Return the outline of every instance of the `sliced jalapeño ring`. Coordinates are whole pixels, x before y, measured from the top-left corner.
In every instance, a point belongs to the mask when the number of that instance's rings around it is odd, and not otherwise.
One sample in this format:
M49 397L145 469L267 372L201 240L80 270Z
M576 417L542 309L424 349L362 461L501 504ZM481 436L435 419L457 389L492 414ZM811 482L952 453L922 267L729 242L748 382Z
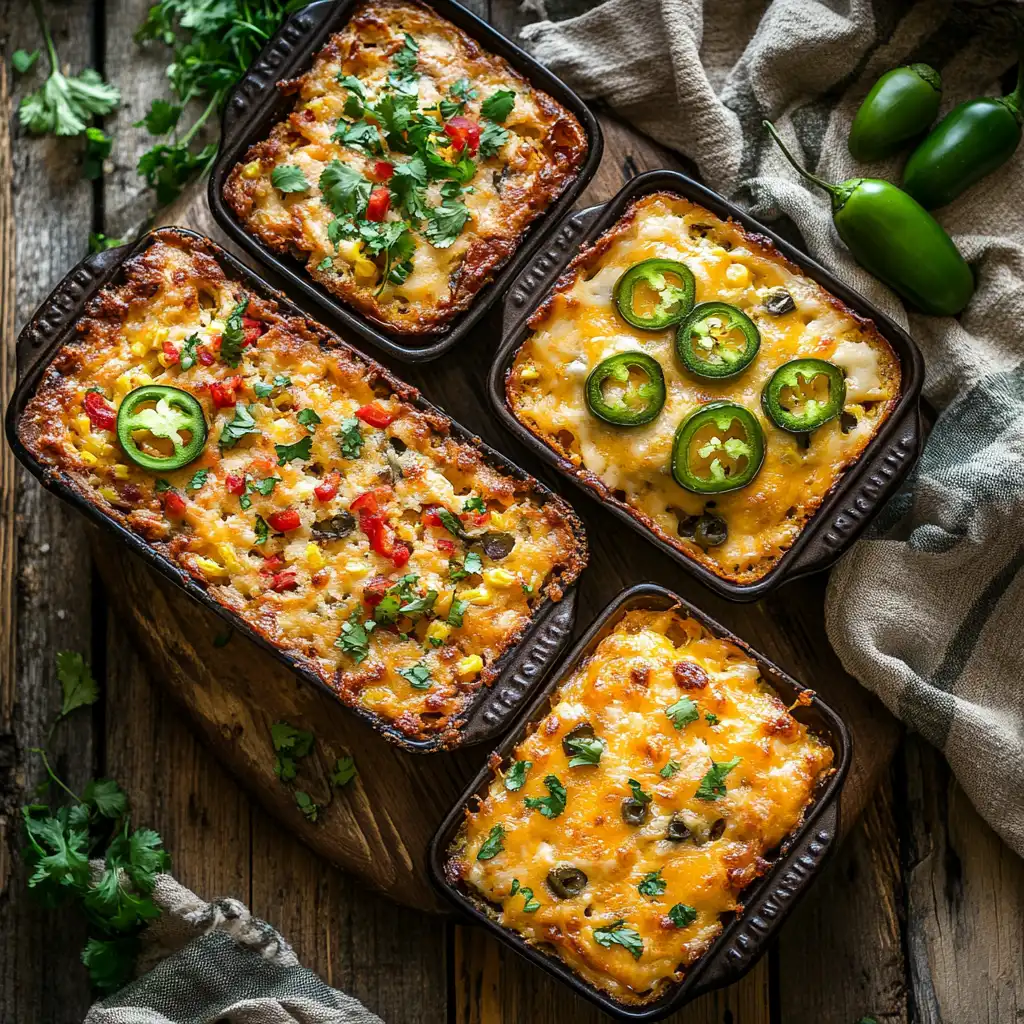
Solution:
M695 290L695 279L688 267L679 261L663 258L652 258L633 264L618 278L613 290L613 297L619 312L626 321L635 327L646 330L660 330L680 321L693 309Z
M763 430L757 418L745 407L735 403L722 401L701 406L680 423L674 437L671 460L671 475L681 487L695 494L718 494L743 488L756 477L764 461L765 445Z
M676 351L685 368L695 376L707 379L722 379L734 376L746 368L759 352L761 337L758 328L749 317L736 307L723 302L712 301L697 304L677 329Z
M807 433L840 415L844 408L846 396L845 372L835 364L816 358L801 358L785 363L775 371L762 392L762 405L766 414L779 428L792 433Z
M603 421L619 426L639 426L650 422L657 417L665 403L666 391L664 376L661 365L651 356L639 351L630 351L615 354L601 361L588 375L585 385L585 400L592 414Z
M187 392L171 386L152 384L134 389L125 396L118 410L116 427L118 439L126 455L139 466L153 472L168 472L184 467L196 459L205 447L208 431L202 406L194 396ZM136 433L146 431L154 441L144 451L135 437ZM189 435L187 441L183 436L183 432Z

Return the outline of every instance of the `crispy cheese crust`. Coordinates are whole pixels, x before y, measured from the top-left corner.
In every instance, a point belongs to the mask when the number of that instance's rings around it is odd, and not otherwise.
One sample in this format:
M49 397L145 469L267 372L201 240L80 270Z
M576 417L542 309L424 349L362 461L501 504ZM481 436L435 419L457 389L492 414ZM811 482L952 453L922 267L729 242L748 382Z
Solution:
M110 518L140 535L256 631L325 682L344 703L372 712L410 738L455 739L460 711L499 672L499 658L524 635L536 610L547 599L558 600L585 563L585 547L577 519L563 501L494 467L479 448L452 435L448 419L414 405L417 394L309 319L286 313L225 275L214 247L164 229L147 249L124 265L122 283L105 287L92 299L74 340L57 353L21 417L18 435L37 459ZM197 462L160 475L141 469L124 454L115 433L90 419L87 401L111 413L131 390L152 382L189 391L202 405L210 435ZM232 311L247 298L247 342L237 369L225 364L219 341ZM240 412L254 427L233 444L225 428ZM435 514L444 507L457 517L467 536L453 536ZM309 438L309 454L285 461L280 448ZM489 557L485 534L504 534L505 557ZM361 644L335 645L353 626L364 631ZM349 510L367 492L373 494L374 509ZM180 368L190 338L195 366ZM298 526L281 522L281 512L297 513Z
M574 259L553 292L530 320L531 331L516 355L506 381L508 403L518 419L561 458L573 474L607 501L618 505L661 538L725 580L749 584L767 575L794 542L835 484L869 444L898 402L901 375L898 358L871 321L861 318L790 263L764 237L747 234L744 229L673 193L654 193L634 201L617 224ZM618 314L611 294L616 281L633 263L656 256L682 261L696 278L696 302L724 301L740 309L757 324L762 346L752 364L734 378L718 381L695 378L683 369L674 351L675 327L651 332L633 327ZM756 416L764 431L767 456L754 482L734 492L707 496L690 493L676 484L669 469L673 435L680 422L698 406L717 400L737 401ZM776 428L761 407L761 392L774 371L789 360L812 356L838 364L847 374L844 415L801 437ZM614 427L591 415L584 400L584 384L590 371L607 356L637 349L657 359L664 373L668 398L659 416L645 427ZM727 542L705 550L692 539L692 520L706 511L726 520ZM763 304L770 288L788 290L796 308L781 315L770 315Z
M797 721L760 677L758 666L743 650L708 633L699 623L678 611L628 611L583 664L555 691L549 712L516 747L508 765L495 767L495 776L477 810L469 810L448 865L449 878L493 910L498 923L559 958L585 980L625 1005L653 1002L685 974L722 931L722 914L737 910L740 892L771 866L767 858L801 823L819 784L831 770L834 751ZM571 767L562 740L584 722L605 745L598 763ZM586 875L583 891L562 899L549 887L549 871L570 866ZM551 819L527 801L546 796L551 775L565 785L565 810ZM716 798L702 799L697 796L710 768L739 758ZM626 823L621 806L634 793L630 779L650 798L641 824ZM503 829L502 850L488 860L477 857L496 825ZM677 728L666 711L684 698L696 705ZM529 761L525 785L509 790L510 764ZM610 928L627 941L600 941ZM668 839L672 820L678 839Z
M272 249L299 258L314 281L389 330L410 336L446 332L455 316L469 307L476 294L513 255L525 231L575 179L589 147L579 120L547 94L535 89L501 58L484 50L469 35L414 0L369 0L356 6L350 22L319 51L308 74L279 86L296 97L295 109L272 129L269 138L251 147L224 184L224 198L246 228ZM382 283L384 260L368 261L365 247L350 239L335 245L327 234L333 215L316 183L331 160L339 160L373 182L378 159L397 166L411 160L389 141L378 154L333 138L344 117L349 89L339 82L339 75L358 78L370 106L394 90L388 79L407 35L418 45L418 105L443 123L438 105L462 78L475 90L459 115L482 124L481 106L495 91L509 90L515 93L515 105L502 125L510 135L494 155L477 154L477 167L459 201L469 207L469 220L451 245L439 248L425 238L422 224L412 230L412 271L403 283ZM312 185L308 192L285 194L275 188L270 175L282 165L298 166ZM427 189L427 204L436 207L442 202L442 180L434 180ZM457 159L452 149L442 149L445 159ZM394 208L387 219L400 219Z

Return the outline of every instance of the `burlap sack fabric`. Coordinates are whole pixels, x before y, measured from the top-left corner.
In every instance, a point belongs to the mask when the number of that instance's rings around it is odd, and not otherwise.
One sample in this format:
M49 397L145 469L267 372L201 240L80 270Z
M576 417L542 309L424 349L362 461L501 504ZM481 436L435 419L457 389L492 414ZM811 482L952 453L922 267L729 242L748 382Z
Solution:
M927 317L907 310L891 292L855 264L835 233L826 195L809 191L766 137L760 121L771 118L811 168L830 180L876 175L898 182L903 155L878 166L857 164L846 150L847 132L857 106L882 71L917 60L937 67L943 78L942 114L969 97L1001 94L999 78L1015 63L1014 39L1024 33L1024 11L1017 4L814 0L611 0L570 21L534 23L522 32L527 49L589 99L601 99L632 124L694 160L705 182L769 221L785 213L800 230L808 251L907 328L924 350L927 366L925 396L941 414L913 479L832 574L827 603L828 635L847 669L880 697L895 714L941 749L976 807L1012 848L1024 856L1024 341L1024 152L937 214L977 273L977 294L959 319Z

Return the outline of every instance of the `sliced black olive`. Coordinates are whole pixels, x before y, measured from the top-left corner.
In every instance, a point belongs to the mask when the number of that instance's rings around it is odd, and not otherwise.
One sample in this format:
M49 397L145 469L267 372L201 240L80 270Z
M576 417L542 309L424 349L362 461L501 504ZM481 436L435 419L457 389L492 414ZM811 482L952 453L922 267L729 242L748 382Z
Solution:
M632 825L642 825L647 816L648 810L648 803L637 799L633 797L628 797L623 800L621 807L621 814L625 823Z
M570 865L561 865L548 872L547 879L547 884L552 893L559 899L567 899L579 895L587 885L588 877L583 871Z
M516 541L512 534L497 532L488 532L480 538L485 555L493 560L500 560L508 556L514 548Z
M718 818L713 824L709 833L709 840L714 841L721 838L725 830L726 822L724 818Z
M796 441L798 449L805 451L809 450L811 443L811 436L810 432L801 432L793 435Z
M401 454L407 450L407 445L402 439L396 436L391 436L388 440L388 444L396 453Z
M844 411L840 417L840 424L842 433L847 434L856 427L858 422L857 418L854 414Z
M784 287L775 287L767 291L763 304L766 311L773 316L778 316L791 312L796 308L795 303L790 293Z
M562 748L566 755L570 757L574 756L577 752L570 747L569 742L570 740L583 738L590 739L594 738L595 734L593 727L587 722L581 722L576 725L563 737L562 744Z
M696 515L689 515L683 516L677 512L678 520L678 524L677 531L680 536L689 539L694 539L696 527L701 517Z
M705 513L699 517L694 529L693 539L704 550L724 544L728 537L728 527L726 521L722 518L709 513Z
M316 539L338 539L346 537L356 528L356 518L349 511L342 511L328 519L316 521L312 527L312 536Z
M691 838L692 834L689 828L679 815L674 815L670 820L666 833L666 837L669 841L678 842L684 841Z

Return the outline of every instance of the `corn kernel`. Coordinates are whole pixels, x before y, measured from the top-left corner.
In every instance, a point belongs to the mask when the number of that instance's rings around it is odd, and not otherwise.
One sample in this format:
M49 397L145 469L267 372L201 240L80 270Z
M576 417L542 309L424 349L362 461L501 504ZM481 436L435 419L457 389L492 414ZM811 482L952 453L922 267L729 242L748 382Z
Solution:
M76 431L83 437L87 437L91 432L91 421L87 415L83 414L76 417L73 422Z
M507 519L503 513L492 511L490 515L490 521L489 525L494 529L500 531L506 531L509 524Z
M325 105L323 97L317 97L306 103L306 109L310 110L319 117L324 115L325 111Z
M750 282L750 273L747 267L741 264L733 263L727 268L725 276L727 281L731 284L738 287L746 287Z
M217 545L218 551L227 569L233 573L238 573L242 572L242 566L237 559L233 545L225 542Z
M250 180L254 179L260 176L261 172L261 166L260 161L256 160L248 163L243 167L242 174L243 177Z
M521 381L530 381L539 379L540 375L539 369L533 363L528 363L519 371L519 377Z
M426 631L426 639L429 641L437 641L442 642L447 639L451 632L451 627L446 623L436 619L431 622Z
M130 473L129 466L119 463L113 466L113 472L116 479L124 481L129 479Z
M317 571L325 566L325 561L318 544L310 543L306 545L306 562L311 571Z
M353 270L356 277L363 280L372 280L376 278L377 274L377 267L371 260L361 255L354 261Z
M87 450L83 450L78 453L79 460L85 465L91 467L96 466L98 462L97 457Z
M455 591L453 590L441 590L438 597L435 602L433 608L434 614L443 617L447 616L451 606Z
M112 452L112 447L96 435L90 435L87 437L83 438L83 448L91 452L98 457L102 457Z
M131 353L138 358L143 358L149 350L149 346L142 341L132 342L130 349Z
M464 681L468 681L476 677L482 671L483 663L481 656L477 655L470 655L460 660L457 665L457 674L460 680Z
M157 355L157 360L162 367L166 369L175 363L177 359L163 352L162 352Z
M490 599L490 593L486 587L479 587L470 589L463 591L459 594L460 599L475 605L484 605L488 603Z
M371 566L361 561L351 561L345 564L345 574L353 579L360 579L369 574L371 570Z
M108 486L99 487L99 493L103 498L109 502L114 503L119 500L119 496L116 490Z
M502 568L492 568L484 570L482 575L485 581L493 586L500 587L507 587L511 586L517 582L517 577L508 571Z
M726 249L721 246L712 246L711 253L716 256L725 256L728 254Z
M212 559L201 556L196 557L196 566L207 575L218 577L226 577L229 571L219 563Z

